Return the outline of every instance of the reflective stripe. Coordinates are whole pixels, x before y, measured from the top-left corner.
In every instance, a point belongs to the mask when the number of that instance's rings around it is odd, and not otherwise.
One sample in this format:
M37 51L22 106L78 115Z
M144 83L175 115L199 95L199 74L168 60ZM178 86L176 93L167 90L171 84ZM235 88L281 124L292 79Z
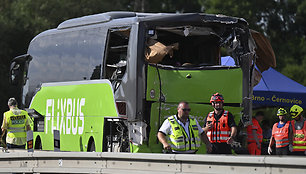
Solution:
M230 137L229 134L218 134L218 136L212 136L214 137L223 137L227 138ZM212 137L210 135L206 135L209 137Z
M15 130L13 131L9 131L8 134L12 133L25 132L27 131L23 130Z
M248 138L247 136L247 141L251 141L254 140L255 142L255 137L254 139L253 135L249 134L247 134ZM261 140L262 141L261 137L263 137L258 134L256 134L259 141Z
M293 143L299 144L303 144L306 143L306 141L293 141Z
M193 148L196 147L196 148L200 147L200 144L196 144L195 146L195 144L191 144L191 148L192 146Z
M255 140L255 138L253 137L247 137L248 140ZM257 135L257 137L260 141L260 136ZM247 134L248 136L250 135L248 134Z
M275 145L278 146L289 145L289 142L285 142L287 143L281 143Z
M228 131L221 131L217 133L220 134L228 135L232 132ZM211 133L211 131L206 133L208 134L206 135L210 135Z
M200 138L191 138L191 141L200 141Z
M185 150L185 145L180 145L174 146L176 145L171 144L171 148L176 150L177 151L185 151L184 148Z
M8 129L6 129L11 131L8 131L8 135L10 133L25 132L26 132L24 127L8 127Z
M16 129L14 130L19 129L24 129L24 127L9 127L6 129Z
M256 135L261 137L263 135L259 134L256 134ZM250 135L254 135L252 134L246 134L249 136Z
M226 140L230 137L216 137L218 138L214 137L213 138L212 140ZM210 139L210 138L209 137L209 139Z
M182 142L184 142L184 139L176 139L170 138L170 141L177 143Z
M172 144L170 144L171 148L176 150L177 151L185 151L184 148L185 150L185 145L178 145L176 146ZM191 144L191 147L194 147L192 148L196 147L196 148L200 147L200 144L196 144L195 146L195 144Z
M306 149L306 146L293 146L293 149Z
M275 140L276 142L289 141L288 139L284 139L282 140Z

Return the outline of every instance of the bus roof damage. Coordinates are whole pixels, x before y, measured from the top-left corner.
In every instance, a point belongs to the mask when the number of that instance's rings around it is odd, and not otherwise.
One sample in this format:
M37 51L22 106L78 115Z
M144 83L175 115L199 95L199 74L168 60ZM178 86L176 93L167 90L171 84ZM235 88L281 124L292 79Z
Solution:
M259 32L253 30L249 30L247 21L242 18L232 17L222 15L190 13L183 14L161 13L141 13L133 12L116 11L112 12L109 12L72 19L63 22L56 28L60 30L74 27L78 27L92 25L114 21L117 19L133 22L145 22L148 26L152 25L159 26L154 29L166 30L181 35L189 36L212 35L220 38L219 42L219 46L226 46L236 60L239 66L239 55L250 53L256 54L256 64L259 70L262 72L266 70L270 67L275 67L276 65L275 56L272 48L267 38ZM248 41L248 46L242 45L241 41L237 39L239 37ZM168 27L161 27L166 23L170 23L176 26L175 28ZM201 27L189 26L193 23L197 25L201 24ZM182 27L176 27L178 22ZM187 25L183 25L185 21Z

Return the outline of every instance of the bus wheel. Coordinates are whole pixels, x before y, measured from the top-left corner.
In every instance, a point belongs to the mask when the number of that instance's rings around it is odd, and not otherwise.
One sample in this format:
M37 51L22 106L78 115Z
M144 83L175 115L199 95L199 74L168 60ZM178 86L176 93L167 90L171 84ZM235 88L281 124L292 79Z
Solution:
M41 150L42 150L42 145L40 137L39 136L36 138L35 145L34 149Z
M96 151L95 148L95 143L93 139L91 138L88 144L88 148L87 151L90 152L95 152Z

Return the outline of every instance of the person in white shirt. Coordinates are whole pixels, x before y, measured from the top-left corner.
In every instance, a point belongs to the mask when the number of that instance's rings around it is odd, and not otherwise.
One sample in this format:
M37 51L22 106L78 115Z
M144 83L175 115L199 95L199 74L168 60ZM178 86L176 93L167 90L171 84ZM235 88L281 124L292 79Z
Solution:
M196 153L200 146L201 140L206 144L207 151L210 152L212 149L211 143L209 141L206 134L202 129L197 120L189 115L190 109L188 102L183 101L178 104L177 110L177 114L172 116L168 117L161 126L157 135L159 140L163 145L164 149L173 153L186 153L191 154Z

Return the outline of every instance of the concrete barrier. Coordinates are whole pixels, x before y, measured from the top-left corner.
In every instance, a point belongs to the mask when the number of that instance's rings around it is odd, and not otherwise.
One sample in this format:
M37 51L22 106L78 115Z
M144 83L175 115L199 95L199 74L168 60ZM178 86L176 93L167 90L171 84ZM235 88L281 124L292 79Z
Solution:
M178 174L196 174L200 173L215 174L263 174L277 174L281 173L288 174L306 174L306 157L294 157L288 156L284 157L274 156L252 156L214 155L159 154L129 153L85 152L57 152L37 151L33 152L19 151L11 151L8 153L0 153L0 173L14 172L29 173L108 173L129 174L127 173L146 174L154 173L163 174L169 173Z

